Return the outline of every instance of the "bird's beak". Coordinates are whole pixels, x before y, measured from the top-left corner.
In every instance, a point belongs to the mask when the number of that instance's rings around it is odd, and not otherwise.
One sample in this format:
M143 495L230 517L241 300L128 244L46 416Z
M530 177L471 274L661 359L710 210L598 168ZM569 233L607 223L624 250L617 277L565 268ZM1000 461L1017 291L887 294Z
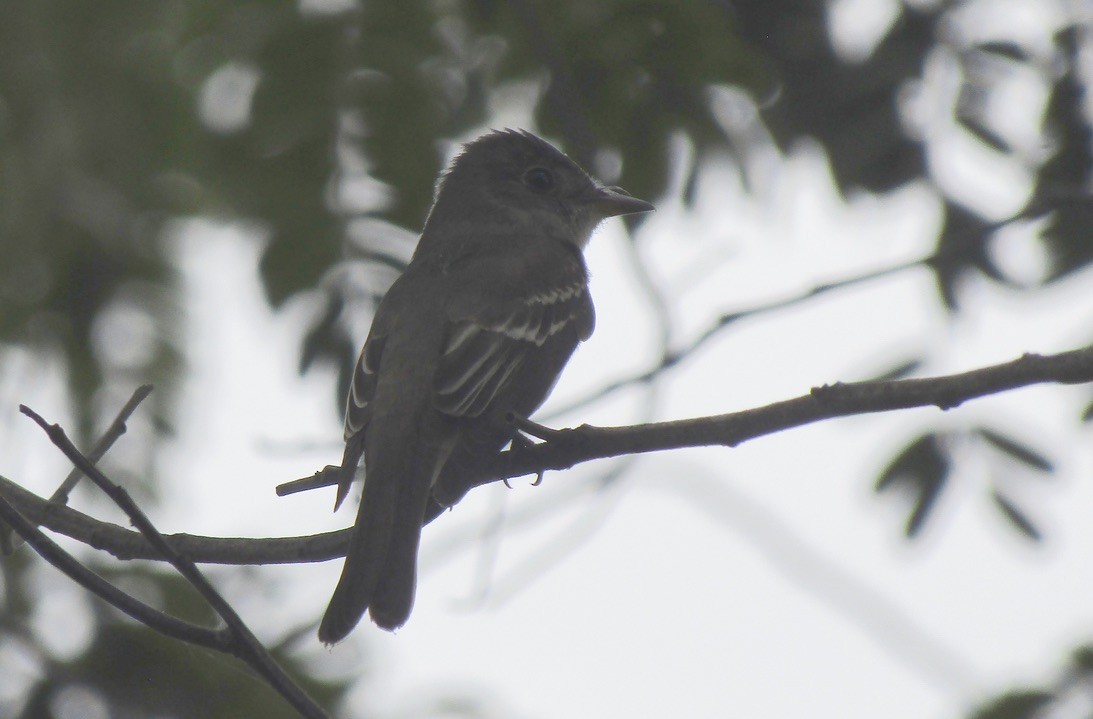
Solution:
M623 215L653 211L655 207L650 203L633 197L617 186L598 186L589 200L589 204L596 208L604 218Z

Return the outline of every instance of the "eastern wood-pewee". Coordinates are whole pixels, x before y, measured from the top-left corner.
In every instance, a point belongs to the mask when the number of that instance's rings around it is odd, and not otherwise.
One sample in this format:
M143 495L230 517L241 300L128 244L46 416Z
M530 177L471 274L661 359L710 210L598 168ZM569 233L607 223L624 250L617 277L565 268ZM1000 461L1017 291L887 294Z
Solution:
M365 466L364 490L343 571L317 633L327 645L345 638L367 610L376 624L390 631L406 623L414 599L417 553L423 521L459 498L462 476L480 455L499 452L515 435L507 415L529 416L543 402L575 348L593 332L594 312L582 250L603 218L652 210L653 206L616 188L598 185L577 164L545 141L525 131L494 131L466 145L439 182L436 196L410 264L381 302L354 372L345 421L346 446L341 465L337 502L344 500L362 455Z

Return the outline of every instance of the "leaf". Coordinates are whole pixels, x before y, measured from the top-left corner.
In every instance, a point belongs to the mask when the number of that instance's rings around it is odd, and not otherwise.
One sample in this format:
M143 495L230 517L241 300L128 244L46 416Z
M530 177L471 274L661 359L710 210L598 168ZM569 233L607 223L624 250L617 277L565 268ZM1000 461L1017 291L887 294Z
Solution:
M970 270L978 269L991 273L991 263L985 248L993 228L986 220L951 200L944 199L944 222L935 255L926 264L935 273L939 291L949 311L959 310L956 291L959 280Z
M961 115L956 118L959 124L967 131L989 147L994 150L1001 153L1009 154L1013 151L1008 142L978 119L965 115Z
M695 203L697 195L699 171L702 165L698 162L692 161L689 168L680 195L686 207L693 207Z
M1037 716L1039 711L1054 701L1055 697L1052 693L1040 690L1020 690L1010 692L977 711L972 715L972 719L1033 719Z
M1074 651L1070 661L1077 669L1080 674L1087 675L1093 675L1093 646L1087 645L1078 648Z
M1042 534L1023 511L1017 507L1015 503L1003 495L995 488L991 493L992 498L1004 515L1016 529L1028 539L1038 542L1042 541Z
M1054 466L1050 459L1016 440L986 428L978 428L976 433L996 448L1013 459L1039 471L1050 473L1054 471Z
M905 536L912 538L918 535L946 485L951 467L951 460L943 446L940 436L935 433L929 433L918 438L892 460L886 469L882 472L875 485L875 491L879 493L900 487L913 495L911 510L904 529Z
M1074 651L1070 658L1070 662L1080 675L1087 676L1093 676L1093 645L1086 645L1073 650Z
M334 356L340 365L346 358L342 356L343 344L349 344L344 329L338 324L345 304L340 296L332 293L327 295L323 311L319 319L315 320L303 339L300 358L297 370L302 376L316 360L328 358Z
M1089 237L1090 228L1093 224L1093 198L1076 201L1068 201L1064 204L1054 203L1056 207L1050 214L1040 234L1051 252L1052 264L1048 283L1069 275L1087 266L1093 259L1093 244Z
M1087 423L1093 420L1093 402L1086 406L1086 407L1081 416L1081 421Z
M1049 246L1053 262L1049 282L1081 269L1093 261L1093 244L1089 240L1089 229L1093 221L1093 199L1086 193L1079 199L1072 198L1065 203L1054 197L1058 188L1084 188L1093 169L1093 140L1085 110L1087 90L1079 75L1080 55L1076 29L1067 29L1057 36L1067 68L1053 87L1044 116L1045 125L1054 139L1055 153L1040 169L1036 179L1033 203L1040 203L1055 208L1042 232L1042 236Z
M1026 62L1031 58L1024 50L1014 43L1006 41L991 41L974 46L972 50L996 56L1017 62Z

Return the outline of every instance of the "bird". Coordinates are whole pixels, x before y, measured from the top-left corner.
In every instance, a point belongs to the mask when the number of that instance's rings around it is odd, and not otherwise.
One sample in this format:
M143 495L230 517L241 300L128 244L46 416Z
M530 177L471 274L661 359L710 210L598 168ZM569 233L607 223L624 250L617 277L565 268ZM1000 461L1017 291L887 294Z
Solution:
M466 144L438 179L432 204L410 263L381 300L352 375L344 423L345 450L338 471L336 509L346 497L363 457L365 483L342 572L317 631L320 641L329 646L347 637L367 612L376 626L393 632L409 619L415 596L417 554L423 524L460 499L476 459L498 453L518 437L511 417L526 418L543 403L578 344L593 334L595 316L583 252L596 226L607 217L652 211L654 205L596 181L573 160L546 141L526 130L493 130Z

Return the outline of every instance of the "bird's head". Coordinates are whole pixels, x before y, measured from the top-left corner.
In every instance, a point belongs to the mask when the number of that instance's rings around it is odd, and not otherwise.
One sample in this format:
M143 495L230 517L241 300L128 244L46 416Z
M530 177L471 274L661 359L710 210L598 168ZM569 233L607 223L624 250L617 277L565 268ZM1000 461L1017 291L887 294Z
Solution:
M651 211L653 207L650 203L632 197L619 188L600 185L571 159L544 140L526 131L502 130L489 133L467 144L440 180L433 212L452 218L489 216L515 229L530 225L584 248L595 226L607 217Z

